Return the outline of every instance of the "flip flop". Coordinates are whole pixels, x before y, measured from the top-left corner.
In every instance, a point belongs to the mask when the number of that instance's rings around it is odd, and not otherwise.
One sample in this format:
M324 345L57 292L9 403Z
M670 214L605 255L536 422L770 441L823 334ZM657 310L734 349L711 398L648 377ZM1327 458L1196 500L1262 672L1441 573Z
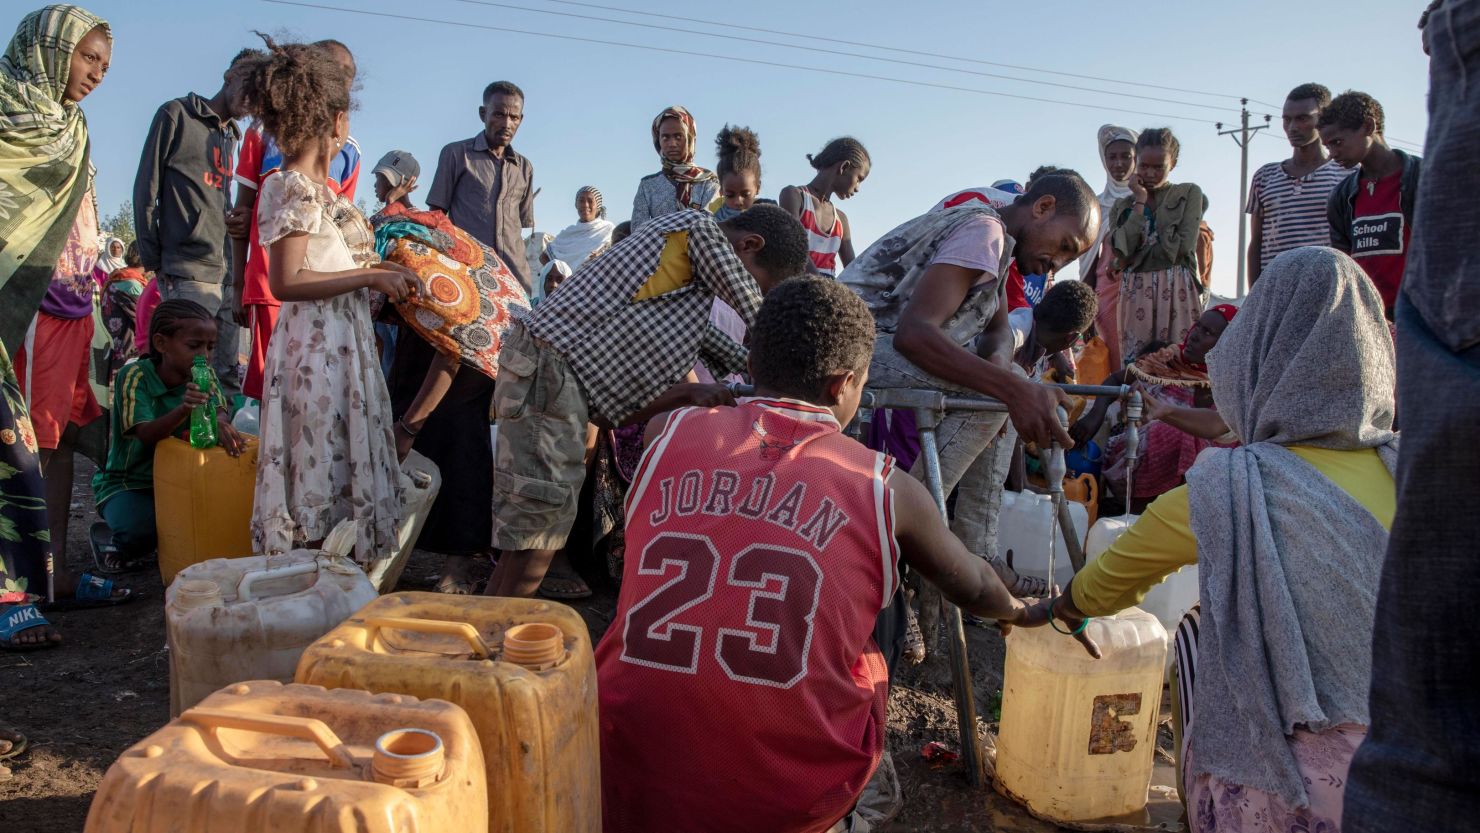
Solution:
M12 606L0 612L0 650L22 652L60 647L61 641L49 640L31 643L19 643L15 641L17 636L23 632L37 628L46 627L51 624L34 604ZM0 757L0 761L19 753L12 752Z
M90 527L89 536L93 559L98 573L105 575L116 575L144 571L148 565L148 558L125 559L120 548L114 544L112 531L104 521L97 521Z
M18 732L12 732L18 740L11 741L12 745L11 749L5 752L0 752L0 761L8 760L16 757L24 753L28 745L28 740L25 735Z
M593 591L580 576L573 573L569 574L561 574L547 573L539 588L539 594L547 598L562 601L578 600L587 598L593 595ZM552 586L550 582L565 583L570 589L562 589Z
M114 582L88 572L81 575L73 597L69 599L59 599L54 602L38 604L39 609L49 612L64 612L116 606L134 601L140 595L126 589L116 596Z

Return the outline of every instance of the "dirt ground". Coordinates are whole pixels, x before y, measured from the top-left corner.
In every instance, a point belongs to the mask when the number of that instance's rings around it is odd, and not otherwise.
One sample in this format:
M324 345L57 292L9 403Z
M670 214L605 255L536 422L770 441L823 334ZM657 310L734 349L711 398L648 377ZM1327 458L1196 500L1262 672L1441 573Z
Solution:
M61 649L27 653L0 653L0 678L5 681L0 723L21 731L30 738L30 749L11 763L15 779L0 786L0 831L71 833L82 830L91 797L106 768L124 750L168 721L169 682L163 618L163 589L157 571L124 576L121 583L143 596L139 601L116 608L51 615L66 641ZM936 766L922 759L921 748L934 740L956 749L959 745L944 651L919 668L901 668L889 705L889 746L900 775L904 798L903 810L885 831L906 831L1035 833L1060 829L1032 818L1014 803L988 788L972 789L959 763ZM988 719L1001 685L1003 642L995 630L968 627L968 639L979 714ZM67 558L74 570L90 566L86 532L95 518L88 481L92 468L79 458ZM605 631L615 606L614 588L596 582L596 596L576 604L596 640ZM403 576L399 589L433 589L441 559L417 552Z

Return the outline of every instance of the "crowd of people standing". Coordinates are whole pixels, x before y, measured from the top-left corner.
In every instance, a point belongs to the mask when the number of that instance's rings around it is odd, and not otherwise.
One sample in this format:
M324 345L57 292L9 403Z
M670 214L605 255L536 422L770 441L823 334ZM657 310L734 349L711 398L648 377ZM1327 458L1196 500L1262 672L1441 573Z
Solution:
M230 455L259 443L252 540L264 554L317 545L342 520L354 521L356 560L368 569L396 552L408 454L429 458L445 478L418 545L446 559L438 591L476 593L474 559L494 559L487 595L573 599L591 595L578 564L590 547L571 537L581 514L591 514L621 596L598 652L606 829L860 830L891 812L859 797L893 775L882 737L894 664L931 648L941 596L982 618L1024 627L1061 626L1099 657L1083 623L1132 605L1183 564L1201 565L1201 600L1177 631L1177 756L1193 831L1377 830L1398 813L1425 815L1438 830L1468 817L1463 776L1434 776L1434 759L1460 766L1475 754L1447 731L1474 664L1404 609L1415 604L1460 611L1470 520L1432 531L1429 484L1474 480L1474 459L1444 452L1474 391L1475 300L1461 250L1477 215L1462 199L1473 171L1476 0L1436 0L1420 23L1433 64L1431 167L1386 143L1383 107L1369 95L1305 83L1288 92L1281 116L1291 158L1259 168L1251 180L1250 296L1239 305L1212 298L1208 199L1197 184L1173 181L1181 149L1171 129L1103 125L1094 138L1107 183L1097 194L1077 172L1054 166L950 194L857 252L841 201L857 196L874 163L857 138L835 138L809 157L813 179L762 198L761 140L746 126L722 126L714 171L695 162L702 135L686 107L665 107L650 123L660 170L642 179L628 221L612 222L598 185L575 193L577 224L534 239L534 164L513 146L524 116L525 92L508 80L487 85L477 135L445 145L419 209L420 163L404 150L387 151L371 169L379 210L368 218L354 205L363 159L349 128L357 63L343 42L263 42L232 57L213 96L191 93L160 106L144 142L134 193L138 239L130 244L100 235L86 122L79 104L105 81L113 45L108 23L76 5L51 5L22 18L0 67L0 651L58 647L63 639L44 612L130 603L115 576L147 565L155 547L152 450L204 408ZM996 544L999 509L1027 448L1087 446L1106 445L1104 484L1142 518L1062 592L1015 571ZM1007 412L948 413L936 429L942 486L955 496L949 530L927 490L911 415L876 413L865 444L844 435L866 390L919 388L1000 399ZM1074 403L1051 382L1075 379L1142 388L1151 420L1134 489L1123 478L1124 448L1103 399L1066 427L1055 412ZM88 427L104 427L92 491L103 523L92 534L94 570L71 571L66 549L74 454L89 449ZM1419 401L1419 367L1459 380L1454 414ZM232 424L241 397L261 402L255 441ZM1396 772L1433 799L1416 810L1392 794ZM1418 546L1451 584L1425 597ZM1448 481L1419 480L1418 464L1438 466ZM191 376L201 357L214 368L210 385ZM1398 406L1415 439L1398 444ZM0 757L21 739L0 729ZM1082 279L1054 281L1074 261Z

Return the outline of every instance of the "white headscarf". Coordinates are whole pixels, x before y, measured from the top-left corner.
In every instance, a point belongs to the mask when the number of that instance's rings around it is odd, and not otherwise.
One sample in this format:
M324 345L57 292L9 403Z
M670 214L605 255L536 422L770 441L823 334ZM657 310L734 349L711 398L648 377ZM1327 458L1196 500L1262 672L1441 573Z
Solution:
M1106 124L1099 128L1097 139L1101 162L1106 171L1106 186L1097 196L1101 207L1101 223L1094 246L1079 259L1080 276L1082 281L1093 262L1110 227L1111 221L1110 212L1116 201L1132 194L1129 187L1130 177L1135 175L1135 168L1133 164L1125 180L1117 181L1110 175L1106 157L1108 146L1116 141L1128 141L1134 146L1138 138L1138 132L1121 126Z
M125 268L127 264L123 256L113 257L111 253L111 244L118 243L126 252L126 247L120 238L108 236L104 240L96 265L107 275L111 275L115 271Z

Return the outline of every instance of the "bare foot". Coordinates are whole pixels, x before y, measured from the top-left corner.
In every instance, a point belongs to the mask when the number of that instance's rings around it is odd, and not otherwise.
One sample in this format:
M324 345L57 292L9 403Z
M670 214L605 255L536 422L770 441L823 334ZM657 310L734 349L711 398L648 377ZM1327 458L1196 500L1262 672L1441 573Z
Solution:
M453 595L471 595L475 589L475 584L469 575L472 564L472 556L450 556L445 557L444 571L436 587L436 592Z

